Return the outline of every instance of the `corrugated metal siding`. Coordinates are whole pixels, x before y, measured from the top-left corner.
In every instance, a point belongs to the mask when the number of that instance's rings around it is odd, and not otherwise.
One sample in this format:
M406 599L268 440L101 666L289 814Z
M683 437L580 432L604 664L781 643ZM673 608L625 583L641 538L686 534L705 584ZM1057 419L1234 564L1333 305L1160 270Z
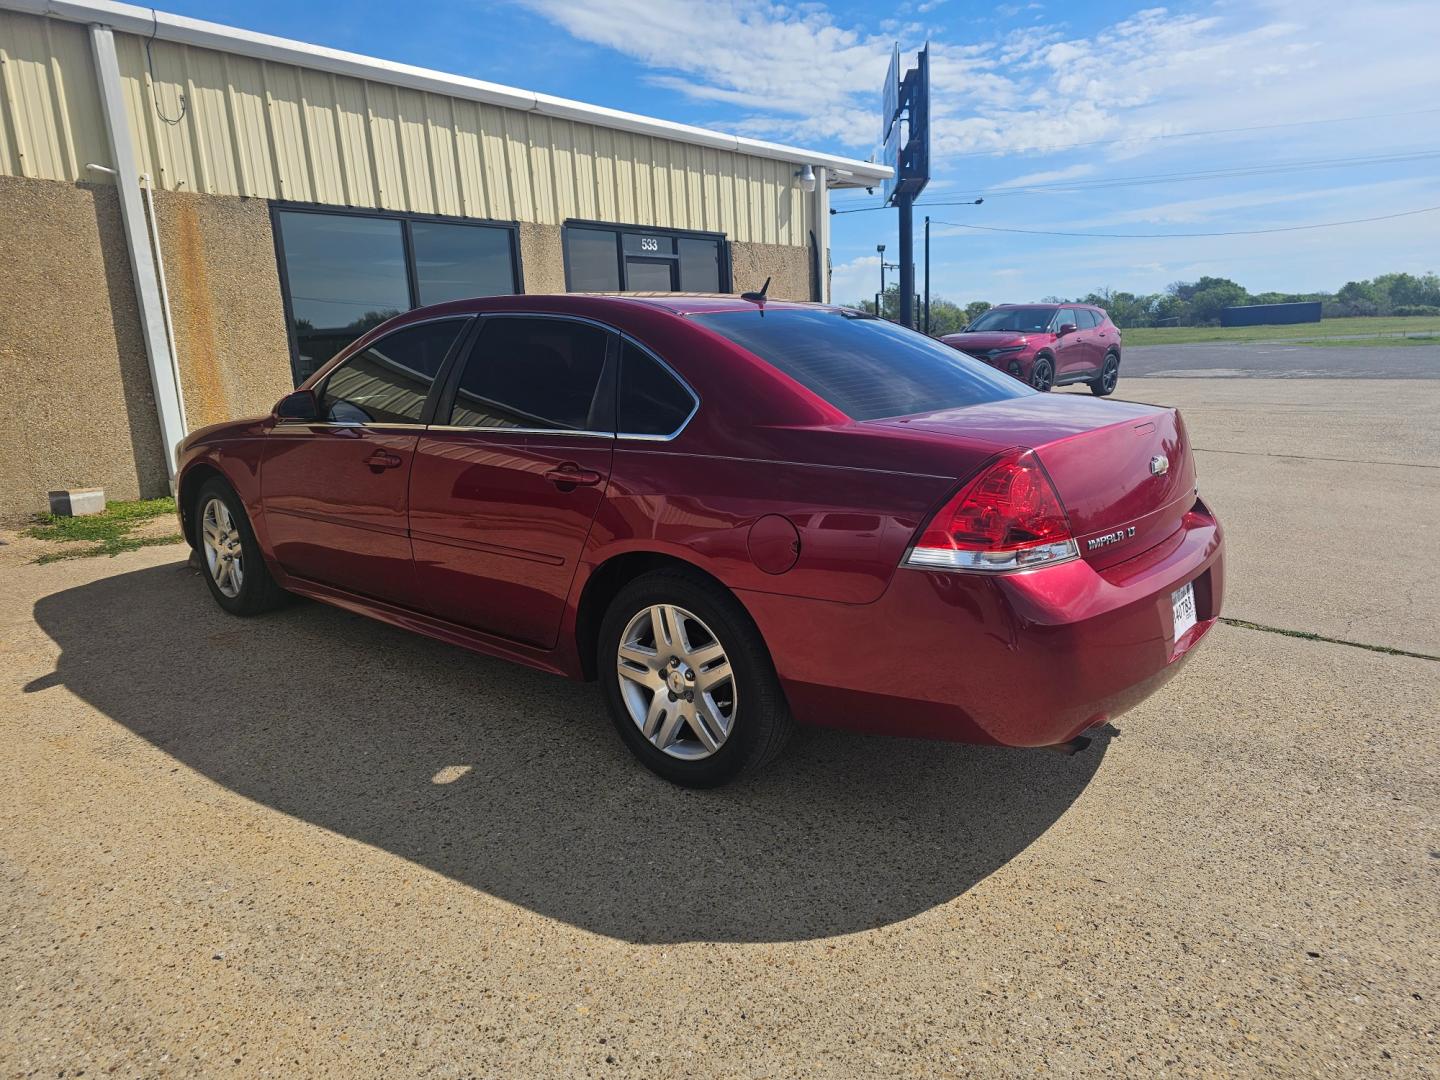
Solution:
M86 173L86 162L108 163L110 155L104 132L86 27L0 10L0 173L12 176L73 181L81 179L103 180L103 174Z
M115 35L138 166L162 189L556 224L570 218L721 231L735 241L806 245L806 195L793 182L795 165L163 41L153 43L153 82L141 37ZM40 17L0 11L0 106L0 173L63 180L103 178L82 174L86 161L109 163L86 28Z

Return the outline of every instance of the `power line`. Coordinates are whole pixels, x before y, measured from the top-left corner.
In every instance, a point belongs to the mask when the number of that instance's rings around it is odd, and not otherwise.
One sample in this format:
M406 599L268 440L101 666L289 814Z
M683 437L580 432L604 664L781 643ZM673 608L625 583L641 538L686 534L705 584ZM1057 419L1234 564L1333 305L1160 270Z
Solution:
M1431 108L1295 121L1261 125L1134 136L1128 137L1122 136L1063 144L1046 145L1016 149L959 152L948 156L957 157L1005 156L1023 153L1044 153L1100 145L1109 145L1253 132L1287 128L1351 122L1440 113L1440 108Z
M978 190L972 193L986 198L1057 191L1086 190L1160 183L1227 178L1250 175L1410 162L1440 157L1440 150L1421 150L1350 157L1285 161L1214 169L1113 177L1082 178L1029 185Z
M1382 221L1440 211L1440 205L1390 214L1356 219L1263 229L1181 233L1105 233L1041 230L979 225L933 220L932 224L948 226L971 230L1015 234L1084 238L1160 239L1224 237L1293 232L1329 228Z
M1022 195L1104 190L1114 188L1226 179L1293 172L1322 171L1327 169L1403 163L1440 158L1440 150L1423 150L1374 155L1255 164L1218 169L1112 177L1078 178L1073 180L1023 186L980 189L962 194L990 199ZM963 197L955 199L937 199L915 202L915 207L967 205L973 203L973 198ZM837 215L887 209L885 204L832 211Z

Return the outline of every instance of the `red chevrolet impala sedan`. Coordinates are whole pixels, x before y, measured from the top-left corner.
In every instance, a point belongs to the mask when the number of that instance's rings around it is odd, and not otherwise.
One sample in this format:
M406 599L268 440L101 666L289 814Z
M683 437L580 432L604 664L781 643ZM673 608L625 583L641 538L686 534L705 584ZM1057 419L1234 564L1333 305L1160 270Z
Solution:
M180 447L179 505L184 533L201 558L213 598L232 614L251 615L299 593L473 650L599 684L620 735L645 765L678 784L713 786L773 758L795 722L1012 747L1081 748L1085 732L1143 700L1171 677L1219 616L1223 582L1221 526L1199 495L1185 426L1174 409L1041 393L938 342L861 313L832 307L728 298L565 295L483 298L412 311L371 330L279 403L271 416L214 426L190 435Z

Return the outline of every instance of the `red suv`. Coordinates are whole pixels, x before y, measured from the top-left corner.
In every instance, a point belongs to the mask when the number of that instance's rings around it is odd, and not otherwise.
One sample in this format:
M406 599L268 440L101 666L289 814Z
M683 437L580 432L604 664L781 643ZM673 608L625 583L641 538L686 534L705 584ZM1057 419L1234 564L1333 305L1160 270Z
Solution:
M941 341L1023 381L1040 391L1075 383L1087 383L1096 396L1109 396L1116 387L1121 354L1121 333L1103 309L1077 304L1000 305L985 312L961 333L944 336Z

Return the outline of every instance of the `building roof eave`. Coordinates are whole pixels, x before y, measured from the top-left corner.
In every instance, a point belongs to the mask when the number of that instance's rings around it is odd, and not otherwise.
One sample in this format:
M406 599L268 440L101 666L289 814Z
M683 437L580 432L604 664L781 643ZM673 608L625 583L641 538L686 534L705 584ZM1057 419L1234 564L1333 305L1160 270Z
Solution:
M100 23L126 33L425 91L729 152L828 169L829 187L876 187L892 174L887 166L668 121L407 64L395 62L109 0L0 0L0 8L80 23Z

